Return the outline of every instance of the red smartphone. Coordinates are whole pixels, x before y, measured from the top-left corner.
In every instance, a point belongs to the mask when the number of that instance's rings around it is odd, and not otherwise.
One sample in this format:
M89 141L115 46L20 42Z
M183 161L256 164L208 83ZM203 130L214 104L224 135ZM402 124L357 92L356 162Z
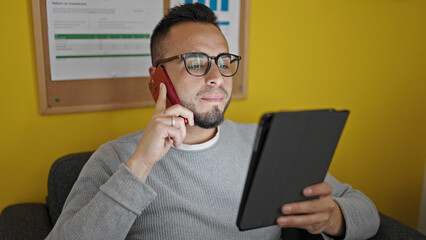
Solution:
M167 91L167 95L166 106L167 108L173 105L177 104L182 105L179 98L169 77L167 73L165 68L161 65L156 68L152 78L149 83L149 89L152 95L155 102L157 102L158 96L159 98L160 83L164 83L166 87ZM186 126L188 124L188 120L184 117L185 123Z
M159 95L160 83L164 83L166 87L167 91L167 101L166 106L167 108L173 105L178 104L182 105L178 96L167 73L165 68L161 65L157 67L152 78L149 83L149 89L156 103Z

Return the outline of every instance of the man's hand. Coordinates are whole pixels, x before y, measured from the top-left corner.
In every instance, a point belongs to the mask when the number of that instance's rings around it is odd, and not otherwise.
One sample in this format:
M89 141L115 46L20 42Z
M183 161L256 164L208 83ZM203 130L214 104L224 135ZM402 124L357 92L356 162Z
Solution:
M304 189L303 194L309 197L317 196L318 199L304 201L286 204L282 206L281 211L286 216L282 216L277 219L277 224L281 227L285 228L289 227L302 228L313 234L325 233L332 236L342 236L345 232L345 223L340 208L332 198L332 188L331 184L324 182L307 187ZM294 214L302 214L300 215L292 215Z
M191 111L179 105L172 106L166 109L166 98L167 90L164 84L161 82L159 96L156 103L155 112L151 118L134 153L127 163L126 162L127 167L143 180L147 178L149 172L154 164L160 160L169 150L172 144L176 147L180 146L185 138L186 134L186 127L183 117L188 119L188 123L190 126L194 126L193 114Z

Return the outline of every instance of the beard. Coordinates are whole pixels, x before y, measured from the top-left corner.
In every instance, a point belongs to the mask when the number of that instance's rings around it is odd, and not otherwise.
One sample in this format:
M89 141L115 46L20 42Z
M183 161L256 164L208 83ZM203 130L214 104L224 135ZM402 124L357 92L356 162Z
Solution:
M214 128L220 125L224 120L224 114L229 105L231 99L229 95L225 89L219 87L219 90L227 101L222 112L218 106L214 106L212 110L207 112L202 113L197 111L195 104L204 94L208 93L213 92L212 88L208 88L208 89L200 91L196 96L195 100L191 103L182 101L181 102L184 107L192 111L194 116L194 124L202 128L207 129Z

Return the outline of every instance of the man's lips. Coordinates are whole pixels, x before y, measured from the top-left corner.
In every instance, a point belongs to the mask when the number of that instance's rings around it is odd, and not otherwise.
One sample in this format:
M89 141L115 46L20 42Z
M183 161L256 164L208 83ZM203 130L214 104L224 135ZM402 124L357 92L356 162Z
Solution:
M204 95L201 99L208 102L222 102L224 97L223 96L222 94L208 94Z

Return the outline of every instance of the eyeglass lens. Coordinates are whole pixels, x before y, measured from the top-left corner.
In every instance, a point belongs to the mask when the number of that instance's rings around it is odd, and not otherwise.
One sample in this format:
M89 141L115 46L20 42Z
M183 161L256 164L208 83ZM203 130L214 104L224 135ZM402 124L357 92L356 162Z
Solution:
M201 76L207 73L209 69L209 58L206 54L198 53L190 53L184 55L185 66L190 74L197 76ZM235 74L238 68L239 61L236 57L230 54L223 54L218 57L216 63L220 72L224 76L231 76Z

